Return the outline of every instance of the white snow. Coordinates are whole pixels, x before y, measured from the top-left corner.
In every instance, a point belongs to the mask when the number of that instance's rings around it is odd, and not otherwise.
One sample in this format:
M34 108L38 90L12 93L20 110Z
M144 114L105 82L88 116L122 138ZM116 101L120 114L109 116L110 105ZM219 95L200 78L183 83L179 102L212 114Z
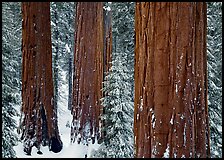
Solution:
M61 137L63 142L63 148L61 152L57 153L50 152L47 146L45 147L40 146L42 147L40 149L43 154L41 155L37 154L37 150L38 151L36 147L33 147L32 151L31 156L25 155L23 151L23 147L21 143L19 143L19 145L13 148L16 150L17 156L19 158L84 158L84 156L87 152L87 150L86 146L75 143L71 144L66 140L70 138L65 138L65 136L63 137ZM66 135L69 137L70 137L70 135Z
M175 152L174 154L174 158L177 158L177 154Z
M139 114L137 114L137 121L139 118Z
M54 100L52 96L51 101L51 105L53 105L53 102Z
M184 120L182 119L184 119L184 115L182 114L180 117L180 119Z
M217 125L217 128L220 133L222 132L222 126L221 125Z
M143 99L141 97L140 102L140 111L143 111Z
M71 52L70 47L69 49L68 44L66 44L65 47L69 54Z
M173 115L170 120L170 124L174 125L173 124Z
M184 130L184 135L183 133L184 138L184 142L183 146L186 146L186 131L187 123L185 121Z
M177 83L175 89L176 87L176 94L178 92L178 88Z
M182 52L180 59L183 59L183 54Z
M182 155L181 158L186 158L185 155Z
M111 8L108 6L103 8L106 10L111 11Z
M155 118L154 113L152 113L152 117L151 122L152 120L152 127L155 128L155 123L156 119Z
M167 147L163 155L163 158L169 158L169 145L167 143Z

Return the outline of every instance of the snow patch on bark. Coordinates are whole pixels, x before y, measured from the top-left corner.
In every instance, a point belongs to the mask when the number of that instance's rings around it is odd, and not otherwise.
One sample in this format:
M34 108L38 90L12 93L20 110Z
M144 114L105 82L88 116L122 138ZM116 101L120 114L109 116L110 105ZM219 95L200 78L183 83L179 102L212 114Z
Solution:
M141 98L140 101L140 108L139 106L141 112L142 110L143 112L143 98Z
M167 143L167 147L163 155L163 158L169 158L169 145Z

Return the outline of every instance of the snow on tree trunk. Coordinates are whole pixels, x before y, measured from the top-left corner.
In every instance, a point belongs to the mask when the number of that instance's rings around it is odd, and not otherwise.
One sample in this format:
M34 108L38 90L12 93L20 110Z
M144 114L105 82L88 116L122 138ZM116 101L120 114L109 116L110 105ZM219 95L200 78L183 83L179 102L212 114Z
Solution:
M22 24L22 52L23 56L22 65L22 111L25 116L22 124L23 128L21 137L24 142L24 151L30 155L32 147L35 146L39 149L41 144L49 144L50 149L54 152L59 152L62 148L62 143L60 139L59 134L57 123L57 113L55 109L54 102L52 71L52 62L51 39L50 12L50 3L48 2L43 3L33 2L22 2L22 15L23 19Z
M134 126L136 157L209 157L209 135L208 118L207 95L207 77L206 34L206 4L201 2L192 2L188 3L154 2L136 2L135 19L136 44L135 53L135 103Z
M76 7L75 34L75 44L74 59L73 92L73 96L72 109L73 119L71 129L71 140L75 141L78 136L78 142L82 141L84 144L88 138L93 138L93 142L94 144L95 137L99 138L99 119L100 111L102 107L100 103L100 99L102 96L102 90L101 92L103 77L103 13L103 2L78 2Z

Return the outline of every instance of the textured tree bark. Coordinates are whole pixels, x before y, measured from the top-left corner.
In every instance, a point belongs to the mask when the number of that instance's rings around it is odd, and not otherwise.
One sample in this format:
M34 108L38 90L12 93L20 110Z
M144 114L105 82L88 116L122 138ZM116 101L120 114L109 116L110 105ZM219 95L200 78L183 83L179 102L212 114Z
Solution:
M22 65L22 112L25 116L23 120L22 127L23 125L22 135L21 139L23 139L25 144L24 150L27 154L31 154L31 150L34 145L39 149L41 143L45 144L49 144L50 149L54 152L59 152L62 147L62 143L60 139L58 130L57 121L57 113L54 107L53 91L52 68L52 52L51 47L50 4L49 2L42 3L34 2L22 2L22 15L23 19L22 26L22 52L23 56ZM53 147L52 142L54 145Z
M134 124L135 144L136 150L135 157L141 157L209 157L209 133L207 105L207 74L206 37L206 4L201 2L191 2L187 3L177 2L136 2L135 19L136 44L135 53L135 103Z
M87 138L92 138L94 144L95 137L99 138L99 120L100 110L102 107L100 103L100 99L102 96L102 90L101 92L103 77L103 2L77 2L76 10L75 33L75 40L74 63L73 93L72 112L73 116L73 120L71 130L71 140L74 141L76 140L77 136L79 136L78 142L82 141L82 142L86 143Z

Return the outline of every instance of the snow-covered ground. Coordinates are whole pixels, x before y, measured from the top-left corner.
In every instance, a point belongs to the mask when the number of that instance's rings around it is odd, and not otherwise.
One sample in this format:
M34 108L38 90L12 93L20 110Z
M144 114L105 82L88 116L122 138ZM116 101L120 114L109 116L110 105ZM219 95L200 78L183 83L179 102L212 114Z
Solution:
M31 156L26 155L23 151L23 148L22 143L19 142L18 146L15 146L14 148L16 152L18 158L85 158L86 153L87 154L87 158L89 157L91 152L93 149L97 149L99 146L99 144L89 144L89 146L88 147L84 145L80 144L74 143L71 144L69 140L70 138L70 130L68 130L68 131L61 134L61 138L63 142L63 148L61 152L58 153L50 152L47 146L43 147L41 145L41 150L43 154L37 154L37 148L35 147L32 148L32 151Z
M31 156L26 155L23 151L23 145L20 141L17 146L14 147L15 150L18 158L85 158L86 153L87 154L87 158L90 157L90 153L91 153L93 149L97 149L100 145L96 143L94 144L89 143L88 147L85 145L74 143L70 143L70 134L71 130L70 127L66 127L66 125L69 121L69 125L71 124L72 116L70 112L67 108L67 104L68 104L67 100L68 96L68 86L67 84L63 84L59 89L62 93L64 98L60 98L59 100L58 107L58 121L59 131L63 144L63 148L61 152L58 153L50 152L48 146L43 147L42 145L40 149L40 151L44 154L37 154L37 148L33 146ZM66 78L65 74L64 72L62 77Z

